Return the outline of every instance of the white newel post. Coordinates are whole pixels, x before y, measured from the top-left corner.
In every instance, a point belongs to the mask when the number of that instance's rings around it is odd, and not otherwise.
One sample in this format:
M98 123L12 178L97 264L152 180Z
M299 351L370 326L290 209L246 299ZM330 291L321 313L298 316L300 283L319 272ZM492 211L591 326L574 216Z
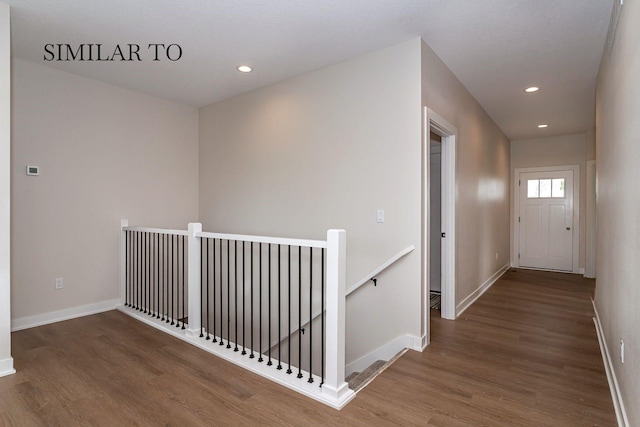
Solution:
M196 237L196 233L202 232L202 223L189 223L188 226L188 323L187 335L192 337L199 336L201 332L201 257L200 237Z
M124 305L126 301L126 264L127 260L126 235L126 230L123 229L129 225L129 224L127 219L121 219L120 246L120 304Z
M335 399L341 399L349 390L348 385L345 381L345 321L346 295L346 230L328 230L327 235L326 294L326 376L321 390Z

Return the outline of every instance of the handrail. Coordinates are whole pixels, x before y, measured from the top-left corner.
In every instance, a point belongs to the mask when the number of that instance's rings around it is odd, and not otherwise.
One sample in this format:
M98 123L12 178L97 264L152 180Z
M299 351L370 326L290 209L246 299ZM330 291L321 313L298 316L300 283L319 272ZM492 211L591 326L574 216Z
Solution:
M366 276L348 289L345 294L345 298L354 292L369 281L392 265L397 261L405 256L415 250L415 246L411 245L397 253ZM314 312L310 319L306 319L301 328L304 333L304 330L310 322L314 320L321 315L324 310L324 307ZM283 338L283 340L288 338L300 329L296 327L294 327L287 336ZM272 348L279 343L276 339L274 342L270 343Z
M185 236L189 235L187 230L179 230L167 229L155 228L135 226L121 226L122 230L128 231L143 232L163 234L180 235Z
M195 236L197 237L212 238L226 240L231 240L251 242L262 243L268 243L286 245L319 248L327 248L327 241L276 237L229 234L206 232L196 232Z
M400 259L415 250L415 246L411 245L396 254L384 263L372 271L367 275L357 282L346 291L346 296L347 296L354 292L363 285L373 279L379 274Z

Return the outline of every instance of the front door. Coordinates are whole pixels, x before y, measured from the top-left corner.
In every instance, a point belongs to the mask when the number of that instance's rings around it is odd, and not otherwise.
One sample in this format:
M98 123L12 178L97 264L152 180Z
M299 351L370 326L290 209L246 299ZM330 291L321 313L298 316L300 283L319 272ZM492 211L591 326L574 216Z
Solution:
M521 172L519 178L519 267L526 267L553 270L568 271L573 271L573 239L574 227L573 220L574 198L574 171L570 170L544 172Z

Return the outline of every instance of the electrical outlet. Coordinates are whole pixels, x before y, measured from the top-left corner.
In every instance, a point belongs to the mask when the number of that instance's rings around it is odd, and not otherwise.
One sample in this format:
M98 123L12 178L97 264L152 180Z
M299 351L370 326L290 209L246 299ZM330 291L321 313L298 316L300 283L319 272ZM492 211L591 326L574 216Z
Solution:
M624 364L625 348L624 344L624 340L622 338L620 341L620 360L622 364Z
M55 281L55 288L56 290L63 289L63 278L56 278Z
M377 210L376 215L377 224L378 223L384 223L385 221L385 214L384 210Z
M499 258L499 254L497 251L495 254L495 259L498 260Z

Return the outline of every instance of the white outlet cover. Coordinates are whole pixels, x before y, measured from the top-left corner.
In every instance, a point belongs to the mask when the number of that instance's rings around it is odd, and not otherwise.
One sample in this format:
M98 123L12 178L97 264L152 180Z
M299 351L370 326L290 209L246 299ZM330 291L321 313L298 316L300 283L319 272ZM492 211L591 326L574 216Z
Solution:
M376 215L377 223L384 223L385 221L385 214L384 210L377 210Z

